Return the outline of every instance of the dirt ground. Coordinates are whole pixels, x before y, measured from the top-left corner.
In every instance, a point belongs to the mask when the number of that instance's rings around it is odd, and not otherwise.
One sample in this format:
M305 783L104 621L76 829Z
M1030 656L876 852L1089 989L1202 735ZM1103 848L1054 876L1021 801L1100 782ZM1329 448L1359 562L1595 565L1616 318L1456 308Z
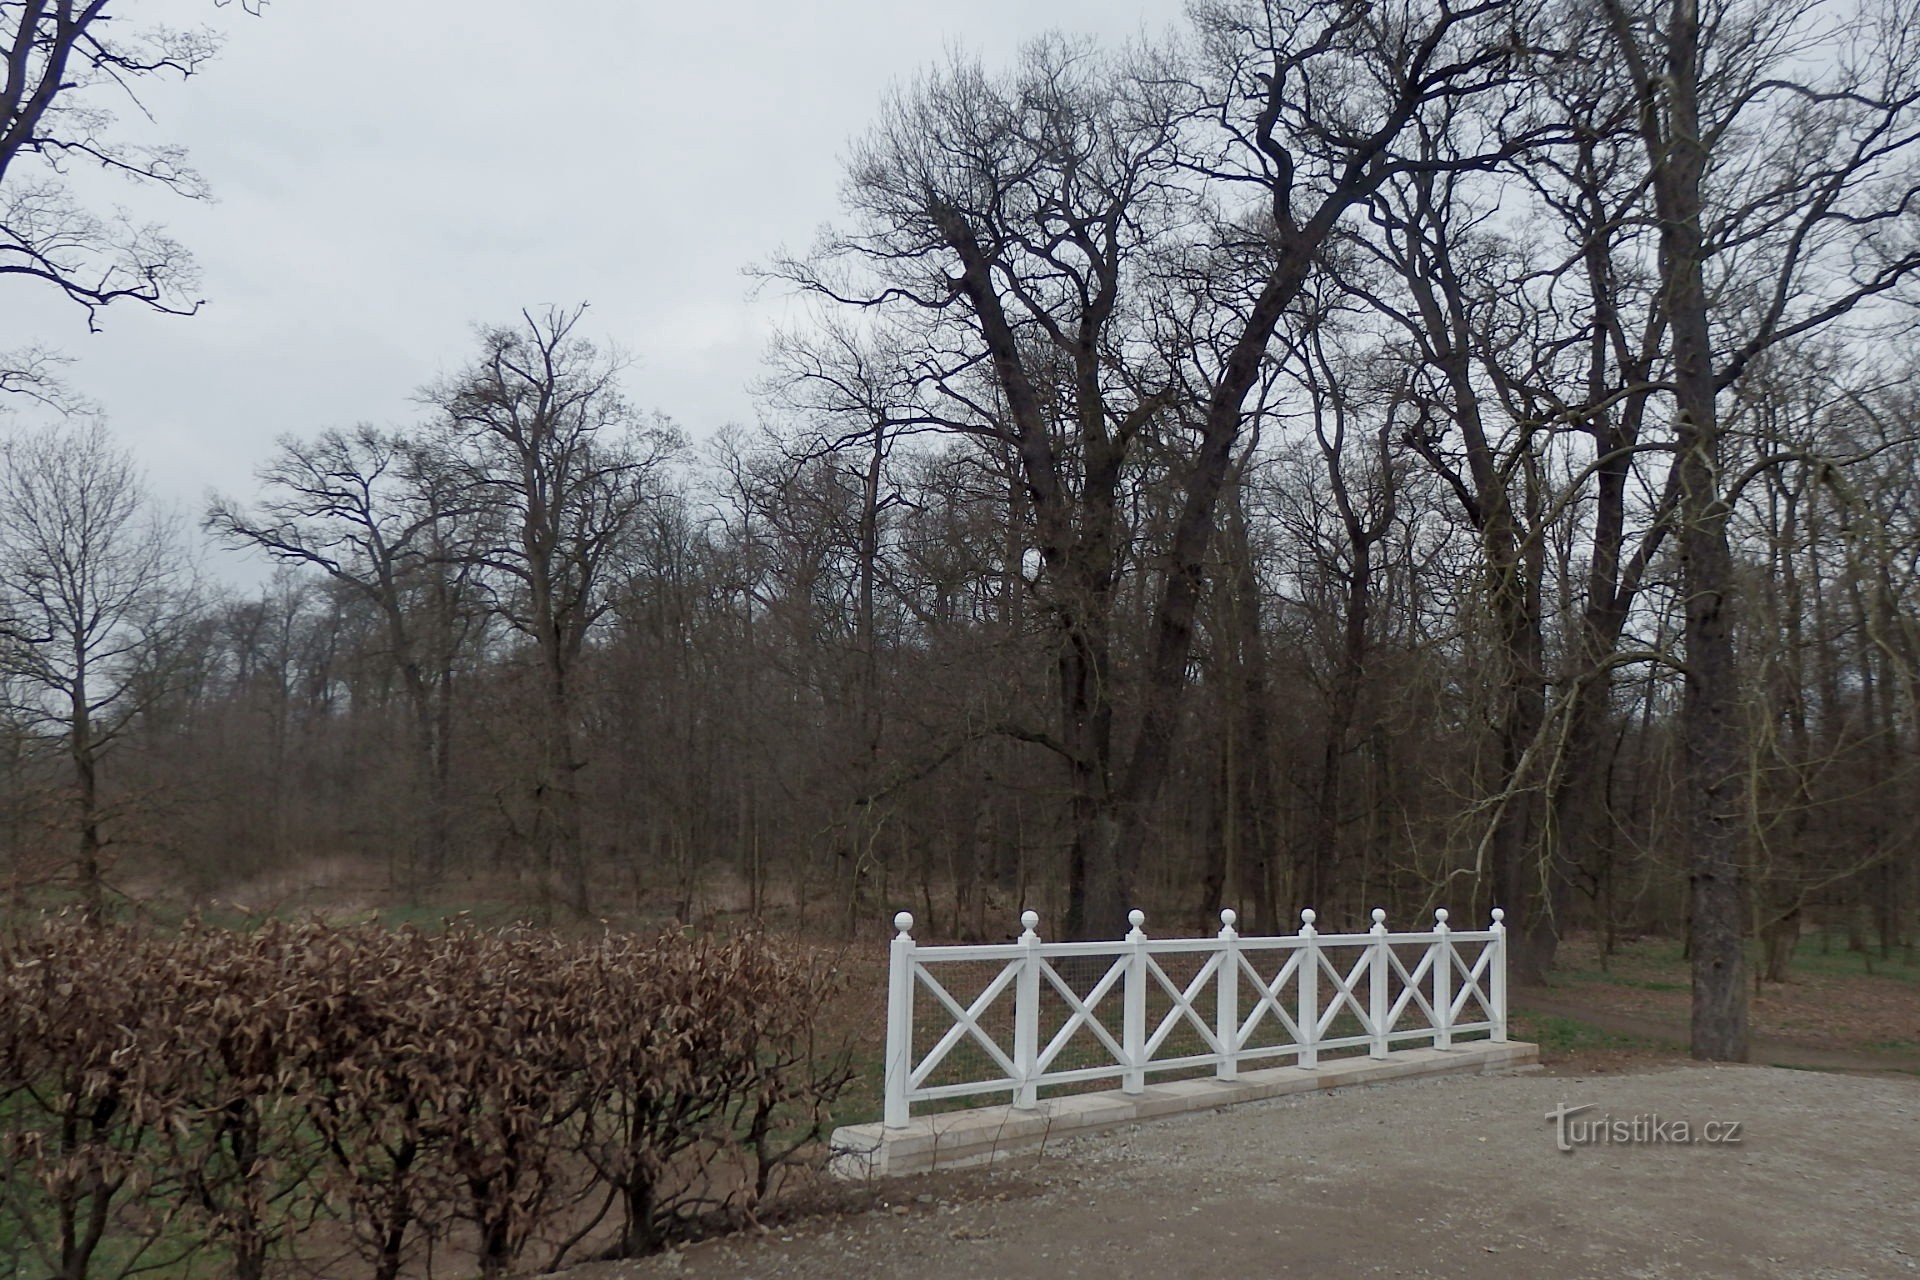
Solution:
M1685 1014L1658 1008L1643 1013L1630 1006L1623 1009L1608 1001L1609 994L1578 990L1570 994L1535 988L1516 988L1514 1007L1535 1014L1557 1015L1590 1026L1648 1042L1654 1052L1687 1044L1688 1026ZM1825 1071L1861 1073L1885 1072L1920 1073L1920 1051L1907 1047L1889 1049L1856 1047L1864 1041L1874 1043L1867 1035L1851 1037L1771 1034L1762 1031L1752 1036L1750 1063ZM1903 998L1908 1006L1879 1026L1909 1027L1916 1019L1914 1007L1920 1007L1920 989L1888 993ZM1846 994L1850 1000L1863 984L1855 982ZM1902 1047L1915 1042L1897 1041Z
M640 1280L644 1277L816 1280L912 1275L917 1280L1074 1280L1081 1277L1648 1277L1890 1277L1920 1273L1920 1078L1844 1076L1767 1068L1674 1065L1626 1074L1480 1077L1393 1084L1272 1100L1202 1117L1182 1117L1065 1143L1022 1169L919 1177L885 1185L872 1212L812 1218L637 1263L597 1264L567 1273L567 1280ZM1739 1145L1585 1145L1559 1152L1550 1110L1594 1103L1582 1116L1742 1123Z
M1911 953L1899 949L1889 956L1832 945L1832 941L1808 937L1796 952L1791 982L1759 984L1753 991L1750 1014L1754 1040L1751 1061L1759 1064L1834 1069L1920 1070L1920 967ZM1677 940L1652 938L1621 945L1603 970L1591 953L1592 939L1578 935L1563 948L1564 963L1555 970L1551 987L1514 987L1514 1007L1556 1014L1627 1035L1685 1046L1690 1009L1690 969Z

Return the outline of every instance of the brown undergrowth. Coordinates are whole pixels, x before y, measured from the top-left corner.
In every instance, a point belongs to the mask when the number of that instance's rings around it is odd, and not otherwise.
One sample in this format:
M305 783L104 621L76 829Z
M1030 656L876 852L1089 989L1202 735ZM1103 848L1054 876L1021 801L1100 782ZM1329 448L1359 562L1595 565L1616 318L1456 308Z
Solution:
M148 1271L227 1274L249 1280L288 1270L394 1278L418 1273L437 1249L490 1277L593 1253L637 1255L716 1221L749 1221L786 1166L810 1154L847 1074L846 1055L818 1041L817 1014L839 979L819 960L753 935L571 938L540 930L484 930L460 924L440 932L269 920L246 932L189 924L171 932L50 920L19 928L0 944L0 1240L10 1264L70 1280Z

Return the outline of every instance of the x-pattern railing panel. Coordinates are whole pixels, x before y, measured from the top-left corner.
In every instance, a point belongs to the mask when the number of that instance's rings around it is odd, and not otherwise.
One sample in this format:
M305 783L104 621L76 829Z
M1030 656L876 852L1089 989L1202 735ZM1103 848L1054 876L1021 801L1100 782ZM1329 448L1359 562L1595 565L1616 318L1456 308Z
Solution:
M1375 1057L1387 1056L1391 1043L1430 1037L1435 1048L1447 1049L1456 1030L1506 1040L1506 943L1503 913L1496 909L1488 930L1453 932L1441 909L1430 932L1389 934L1380 910L1366 933L1320 935L1308 910L1298 935L1240 936L1233 911L1224 911L1217 938L1153 940L1145 934L1143 913L1131 912L1132 931L1120 942L1043 942L1036 912L1022 913L1023 931L1014 943L924 947L911 938L912 916L896 916L890 982L886 1085L886 1124L905 1125L913 1102L1011 1088L1016 1106L1036 1106L1039 1087L1118 1079L1128 1093L1143 1089L1149 1072L1212 1067L1224 1080L1234 1078L1242 1061L1259 1062L1293 1052L1300 1067L1313 1068L1320 1048L1363 1048ZM965 1003L931 971L950 962L999 966L977 995ZM946 1024L923 1057L914 1054L916 991L931 995ZM954 1057L961 1044L976 1045L1000 1076L932 1084L936 1070L965 1075L969 1064ZM1010 990L1013 1033L1011 1048L982 1024ZM1463 1024L1462 1014L1477 1004L1485 1019ZM999 1005L994 1024L1004 1032L1007 1008ZM1419 957L1410 964L1398 951L1416 948ZM1416 1012L1425 1024L1399 1027ZM1042 1000L1058 1001L1043 1021Z
M1096 1005L1121 981L1125 973L1125 962L1123 958L1115 960L1083 1000L1046 959L1040 961L1042 975L1069 1006L1071 1013L1039 1055L1036 1064L1039 1071L1044 1073L1083 1026L1108 1050L1117 1069L1126 1066L1126 1052L1095 1014Z
M1011 1060L994 1040L979 1026L979 1019L1014 980L1017 974L1011 969L1002 972L965 1008L922 966L916 966L915 976L946 1008L955 1020L954 1024L912 1072L910 1088L919 1088L959 1042L970 1036L1011 1078L1020 1074Z
M1316 1022L1314 1040L1323 1039L1343 1011L1351 1011L1368 1036L1379 1034L1370 1008L1359 1000L1355 987L1363 976L1371 983L1373 960L1370 951L1363 951L1344 976L1324 949L1316 949L1321 969L1333 984L1333 999L1325 1008Z
M1438 1022L1433 1006L1421 987L1433 969L1435 950L1430 947L1424 950L1421 958L1412 971L1408 971L1397 952L1389 945L1386 952L1392 972L1401 979L1402 990L1387 1013L1385 1030L1391 1032L1410 1001L1417 1003L1421 1011L1425 1013L1430 1024Z
M1263 1017L1269 1013L1280 1022L1294 1043L1305 1039L1292 1014L1279 1003L1279 993L1300 970L1305 952L1297 949L1292 951L1272 981L1268 983L1249 960L1245 951L1236 951L1236 958L1241 970L1259 993L1255 1006L1240 1025L1233 1046L1236 1051L1244 1049L1250 1044L1252 1034Z
M1148 971L1172 1001L1172 1006L1160 1021L1146 1042L1147 1055L1150 1060L1165 1042L1172 1031L1184 1023L1191 1026L1200 1036L1213 1055L1221 1055L1225 1052L1213 1029L1195 1011L1194 1002L1220 969L1223 954L1216 952L1208 958L1196 975L1184 989L1177 987L1157 960L1150 953L1146 961Z
M1460 955L1457 948L1450 948L1449 953L1461 982L1456 992L1449 1012L1448 1021L1457 1024L1469 998L1474 999L1490 1019L1493 1015L1492 998L1483 985L1487 980L1494 958L1494 945L1489 943L1482 946L1480 953L1470 967Z

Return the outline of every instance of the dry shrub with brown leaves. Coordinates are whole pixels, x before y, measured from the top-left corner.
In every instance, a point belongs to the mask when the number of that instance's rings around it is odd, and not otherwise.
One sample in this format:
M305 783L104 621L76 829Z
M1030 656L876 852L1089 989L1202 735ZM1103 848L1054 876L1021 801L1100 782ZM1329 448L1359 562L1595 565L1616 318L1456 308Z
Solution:
M15 1269L30 1261L63 1280L130 1274L197 1254L214 1254L237 1280L257 1280L301 1264L339 1271L315 1251L346 1239L376 1280L417 1273L443 1244L490 1276L508 1275L536 1244L548 1269L578 1251L642 1253L690 1231L748 1218L773 1188L777 1171L810 1147L848 1074L843 1053L823 1053L812 1031L834 975L760 937L567 938L536 930L426 932L271 921L248 933L190 925L173 935L52 920L0 941L0 1236Z

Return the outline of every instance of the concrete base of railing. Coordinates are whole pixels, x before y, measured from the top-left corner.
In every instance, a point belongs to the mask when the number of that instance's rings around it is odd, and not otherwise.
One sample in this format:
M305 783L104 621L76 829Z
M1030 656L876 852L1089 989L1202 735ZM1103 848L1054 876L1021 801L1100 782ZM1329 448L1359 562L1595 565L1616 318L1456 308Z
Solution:
M837 1177L861 1180L988 1164L1041 1152L1049 1142L1142 1121L1298 1093L1416 1078L1511 1071L1538 1064L1538 1046L1531 1043L1478 1041L1443 1050L1428 1048L1397 1050L1384 1059L1361 1057L1328 1060L1311 1069L1288 1066L1243 1072L1237 1080L1191 1079L1150 1085L1138 1095L1113 1090L1046 1099L1033 1111L997 1106L916 1117L905 1128L887 1129L877 1123L841 1127L832 1133L830 1168Z

